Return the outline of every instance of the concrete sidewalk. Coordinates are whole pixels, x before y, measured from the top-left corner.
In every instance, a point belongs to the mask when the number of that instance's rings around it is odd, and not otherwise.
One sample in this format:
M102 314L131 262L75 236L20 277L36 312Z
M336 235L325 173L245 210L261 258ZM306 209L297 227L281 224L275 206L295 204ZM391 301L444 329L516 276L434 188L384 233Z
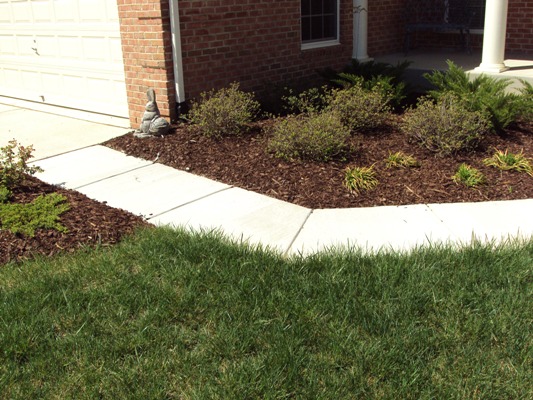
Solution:
M381 249L408 250L417 246L440 243L469 244L474 239L482 241L499 241L517 237L526 238L533 236L533 199L498 202L396 206L362 208L313 210L214 181L149 161L137 159L96 144L112 137L124 134L124 129L85 122L63 121L65 117L37 116L25 109L25 121L40 121L40 129L26 132L19 125L20 119L14 125L5 125L16 119L9 112L16 114L16 110L3 111L0 107L0 125L9 126L9 133L23 144L33 144L40 159L34 162L45 170L36 176L46 182L77 190L89 197L142 216L156 225L168 224L196 229L218 229L234 239L269 247L285 254L309 254L334 247L360 247L371 252ZM68 122L70 131L63 141L56 138L57 126L66 126ZM0 144L8 141L2 133Z

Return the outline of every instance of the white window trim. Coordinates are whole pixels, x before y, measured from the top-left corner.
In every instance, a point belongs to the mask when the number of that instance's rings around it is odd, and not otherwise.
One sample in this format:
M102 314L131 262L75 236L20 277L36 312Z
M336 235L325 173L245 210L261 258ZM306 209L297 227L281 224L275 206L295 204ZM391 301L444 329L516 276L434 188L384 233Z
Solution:
M324 40L310 41L305 43L301 42L301 50L317 49L320 48L335 46L340 44L340 0L337 0L336 11L337 17L336 26L337 30L336 35L336 39L328 40ZM300 27L301 25L301 14L300 16ZM300 36L301 34L301 27L300 29ZM301 35L300 38L301 41Z

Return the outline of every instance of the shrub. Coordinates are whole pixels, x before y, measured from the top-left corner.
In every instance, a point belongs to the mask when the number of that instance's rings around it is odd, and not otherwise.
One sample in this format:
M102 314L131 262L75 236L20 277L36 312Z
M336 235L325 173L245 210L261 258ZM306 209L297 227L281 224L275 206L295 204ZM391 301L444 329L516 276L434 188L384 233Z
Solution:
M66 201L65 196L55 193L37 197L33 202L28 204L11 203L5 204L0 204L0 224L2 229L8 230L15 234L22 234L34 237L36 228L45 228L54 229L64 233L68 230L58 222L59 216L70 208Z
M0 185L0 204L5 203L7 203L10 199L12 194L11 192L6 186Z
M373 169L373 165L369 167L348 167L345 172L344 184L347 188L352 194L359 195L363 191L367 191L372 189L376 187L379 182L375 176L375 172Z
M469 187L475 187L482 184L486 182L484 175L478 170L464 163L462 163L458 168L457 173L451 178L457 183L461 183Z
M32 175L38 172L42 172L41 168L37 166L29 166L27 163L30 158L32 158L33 147L31 145L26 147L21 145L13 138L6 146L0 148L0 186L3 186L9 189L19 184L24 180L25 174Z
M283 108L290 113L301 114L308 114L317 113L323 110L329 102L331 95L331 90L324 86L320 88L314 87L303 91L297 95L294 95L292 90L289 90L289 96L282 96L282 100L285 104Z
M376 87L370 90L365 90L359 83L346 89L336 90L332 92L331 100L326 108L327 112L336 113L339 117L341 122L345 125L352 131L367 131L378 127L384 124L389 117L390 111L387 98L383 94L380 88Z
M471 80L464 70L448 60L448 71L444 72L436 71L431 74L424 74L425 78L437 88L429 92L432 97L437 100L449 93L453 93L464 102L464 105L471 111L478 111L489 115L492 128L497 131L501 131L518 118L523 112L523 105L521 96L508 92L507 88L511 82L507 79L498 79L482 74Z
M386 160L386 166L389 168L402 168L419 167L420 163L411 155L407 155L400 151L395 153L390 153Z
M519 172L524 172L533 177L533 168L529 159L524 156L522 151L517 154L511 153L507 151L503 152L499 150L495 150L497 151L489 158L484 159L483 163L488 166L492 166L502 170L513 170Z
M469 111L460 100L450 93L445 96L441 96L436 103L427 97L420 100L416 108L411 108L406 112L399 128L412 139L418 142L424 147L441 155L448 155L463 150L469 150L474 148L488 131L490 125L486 116L478 111Z
M327 161L342 154L347 149L347 140L350 135L349 129L344 126L335 114L324 112L317 114L309 115L291 116L277 121L272 129L272 136L268 145L269 150L274 153L276 157L287 159L300 158L321 161Z
M205 92L201 94L201 101L192 103L187 118L191 123L195 124L203 135L210 137L219 137L225 135L239 135L246 131L248 124L255 119L259 111L259 103L254 100L253 94L240 91L238 83L232 83L229 88L225 88L215 91Z

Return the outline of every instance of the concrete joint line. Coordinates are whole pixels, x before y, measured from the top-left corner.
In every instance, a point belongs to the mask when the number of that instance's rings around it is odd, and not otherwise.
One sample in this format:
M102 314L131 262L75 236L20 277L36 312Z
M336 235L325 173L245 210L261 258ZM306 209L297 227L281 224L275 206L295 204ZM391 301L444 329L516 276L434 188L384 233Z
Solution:
M309 212L301 225L289 244L287 248L283 254L284 257L286 257L300 234L311 215L313 214L314 210L310 208Z
M216 191L187 202L179 205L177 206L161 212L154 215L152 215L146 220L154 219L152 218L158 217L164 214L175 210L196 202L212 196L227 190L235 188L235 186L228 186L230 187L220 189Z
M154 165L154 163L151 163L151 164L138 167L112 175L110 175L98 180L73 188L75 190L89 186L106 180L132 172L138 170Z

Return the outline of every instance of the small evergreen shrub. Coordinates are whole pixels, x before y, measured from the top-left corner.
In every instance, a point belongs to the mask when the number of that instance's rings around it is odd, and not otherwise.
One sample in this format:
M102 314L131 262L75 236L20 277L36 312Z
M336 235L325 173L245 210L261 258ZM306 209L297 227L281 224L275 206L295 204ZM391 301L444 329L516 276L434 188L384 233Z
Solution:
M507 151L503 152L499 150L495 150L497 151L490 157L483 160L483 163L488 166L492 166L497 168L501 170L505 170L507 171L511 170L519 172L524 172L533 177L533 168L532 163L529 159L524 156L522 152L516 154Z
M436 103L429 98L422 98L416 108L411 108L406 112L399 128L410 138L429 150L442 155L448 155L461 151L474 149L487 132L490 126L486 115L478 111L469 111L460 100L450 93L439 98Z
M41 168L37 166L28 166L28 160L32 158L33 146L21 146L14 138L5 146L0 148L0 186L3 186L9 189L14 187L22 182L25 178L25 174L32 175L38 172L42 172Z
M411 155L407 155L400 151L395 153L390 153L386 160L386 164L387 168L406 168L419 167L420 163Z
M457 183L461 183L471 188L475 187L482 184L486 183L485 176L478 170L468 165L469 164L462 163L458 168L456 174L452 177L453 181Z
M243 133L247 130L248 126L256 117L259 111L259 104L254 98L253 94L240 91L238 83L232 83L229 88L225 88L215 91L201 93L201 102L193 102L187 118L191 123L195 124L202 134L209 137L218 137L226 135L239 135Z
M12 193L11 192L6 186L0 185L0 204L5 203L7 203L11 198Z
M436 71L430 74L424 74L425 78L437 88L429 92L430 96L437 100L450 93L461 99L468 110L485 113L489 115L492 128L497 131L501 131L509 125L517 120L524 111L522 96L507 91L507 87L510 85L511 81L507 79L498 79L482 74L471 80L464 70L448 60L448 71L444 72Z
M388 120L390 113L390 109L387 98L383 93L380 88L376 87L370 90L364 89L360 83L345 89L337 90L332 91L331 99L326 109L327 112L336 113L339 117L341 122L349 128L351 132L359 131L364 132L381 126Z
M374 189L379 183L375 175L375 171L373 169L373 165L369 167L348 167L345 171L344 185L351 193L357 196L362 192Z
M59 216L70 208L66 200L65 196L55 193L37 197L32 203L25 204L13 203L0 204L0 229L8 230L15 234L21 234L34 237L36 229L43 228L54 229L64 233L68 230L58 222Z
M298 158L320 161L327 161L345 152L347 148L347 141L350 135L349 129L341 123L336 114L324 112L311 115L290 116L284 119L278 120L272 128L272 136L268 145L269 151L273 152L277 158L292 159Z

